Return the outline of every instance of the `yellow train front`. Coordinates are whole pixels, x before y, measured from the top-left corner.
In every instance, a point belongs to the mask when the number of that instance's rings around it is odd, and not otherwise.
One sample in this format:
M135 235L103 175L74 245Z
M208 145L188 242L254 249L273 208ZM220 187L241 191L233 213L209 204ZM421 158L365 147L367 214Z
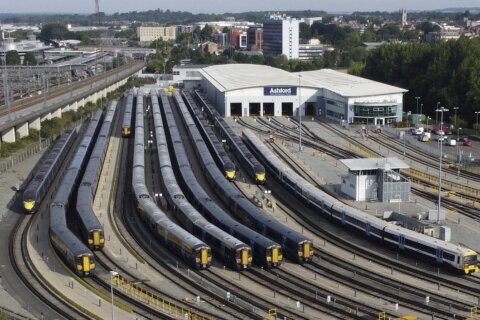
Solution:
M131 135L131 131L129 126L122 126L122 136L126 138L130 136Z
M85 253L83 254L77 255L75 259L76 267L76 273L81 276L88 276L94 273L95 267L95 261L93 255L94 254Z
M104 233L103 229L96 229L92 230L89 230L88 235L88 244L91 250L99 250L103 248L105 243Z
M258 165L254 167L255 179L257 184L263 184L266 182L266 178L265 169L263 166L259 165Z
M24 210L28 213L35 213L36 209L36 201L34 200L25 200L24 198L23 202L23 206Z
M234 181L236 178L236 171L235 167L233 163L229 162L224 165L224 170L226 179L229 181Z
M479 271L477 253L473 251L468 251L470 252L465 253L462 258L462 268L464 273L466 274L475 273Z
M314 253L313 246L312 242L307 240L300 243L298 247L298 254L299 262L301 263L310 261L313 257Z
M209 247L205 246L202 245L195 248L194 249L195 265L197 269L206 269L210 267L212 262L212 257L211 250Z

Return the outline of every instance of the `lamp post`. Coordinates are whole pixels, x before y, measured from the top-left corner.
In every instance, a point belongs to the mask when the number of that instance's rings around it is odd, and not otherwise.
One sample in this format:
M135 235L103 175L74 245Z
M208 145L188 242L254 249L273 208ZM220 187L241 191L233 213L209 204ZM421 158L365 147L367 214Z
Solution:
M417 123L416 123L418 126L418 111L419 101L420 97L416 96L418 97L415 97L416 101L416 109L417 119Z
M409 116L411 115L411 111L408 111L407 114L407 129L409 126Z
M459 133L462 128L458 128L457 131L457 178L459 177L460 173L460 167L459 169L460 161L460 156L459 139Z
M458 111L459 107L453 107L454 113L454 126L456 130L457 127L457 109Z
M441 197L442 177L442 169L443 145L442 141L439 140L440 146L439 167L439 176L438 197L438 206L437 219L437 223L439 223L441 208ZM443 113L449 111L449 109L447 109L442 106L441 108L435 110L436 112L440 112L441 113L441 117L440 128L444 127L443 126ZM445 134L443 134L443 137L445 137ZM441 132L440 130L439 133ZM439 138L441 137L440 135Z
M118 276L118 272L112 271L110 271L110 275L111 275L110 279L111 295L112 314L112 315L111 319L114 320L114 304L113 287L113 278L116 276Z
M301 109L301 96L300 92L301 82L301 74L299 74L299 78L298 97L299 97L298 99L299 103L298 104L299 125L299 150L301 153L302 149L301 131L302 127L301 120L302 120Z
M431 118L428 116L427 115L426 121L427 121L426 126L428 129L429 121Z
M436 117L435 126L438 126L438 114L436 111L435 115L436 113ZM437 102L436 110L437 108L437 111L440 107L439 104L440 106L440 102Z
M478 134L478 115L480 112L480 111L477 111L475 112L476 116L476 126L475 131L476 129L476 134Z

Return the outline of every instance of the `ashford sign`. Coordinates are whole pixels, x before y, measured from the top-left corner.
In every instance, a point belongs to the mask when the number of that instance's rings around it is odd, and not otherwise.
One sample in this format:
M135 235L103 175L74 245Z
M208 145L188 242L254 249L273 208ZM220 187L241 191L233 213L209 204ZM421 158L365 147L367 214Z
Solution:
M264 95L267 96L293 96L297 94L297 87L287 87L281 86L283 87L264 87Z

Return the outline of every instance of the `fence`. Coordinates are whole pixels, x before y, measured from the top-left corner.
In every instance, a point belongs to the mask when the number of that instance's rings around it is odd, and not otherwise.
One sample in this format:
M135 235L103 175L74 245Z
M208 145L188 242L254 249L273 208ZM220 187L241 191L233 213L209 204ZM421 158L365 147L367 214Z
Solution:
M39 143L30 146L16 154L12 156L6 158L0 159L0 173L4 173L11 168L29 158L43 150L49 147L53 139L49 138L43 140Z

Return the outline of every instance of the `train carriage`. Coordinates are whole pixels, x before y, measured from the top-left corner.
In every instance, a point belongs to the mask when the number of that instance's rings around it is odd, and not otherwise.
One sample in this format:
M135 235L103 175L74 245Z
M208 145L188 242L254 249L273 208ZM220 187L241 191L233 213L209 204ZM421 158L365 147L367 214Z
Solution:
M477 259L477 253L470 249L450 243L401 227L365 213L358 209L346 205L310 184L288 167L269 150L263 142L246 128L244 135L248 144L257 155L264 160L267 166L284 185L292 189L293 185L297 184L298 188L294 188L298 196L305 200L307 204L313 204L315 208L321 208L319 212L371 238L382 242L398 250L414 253L426 259L432 260L440 265L444 265L466 274L478 272Z

